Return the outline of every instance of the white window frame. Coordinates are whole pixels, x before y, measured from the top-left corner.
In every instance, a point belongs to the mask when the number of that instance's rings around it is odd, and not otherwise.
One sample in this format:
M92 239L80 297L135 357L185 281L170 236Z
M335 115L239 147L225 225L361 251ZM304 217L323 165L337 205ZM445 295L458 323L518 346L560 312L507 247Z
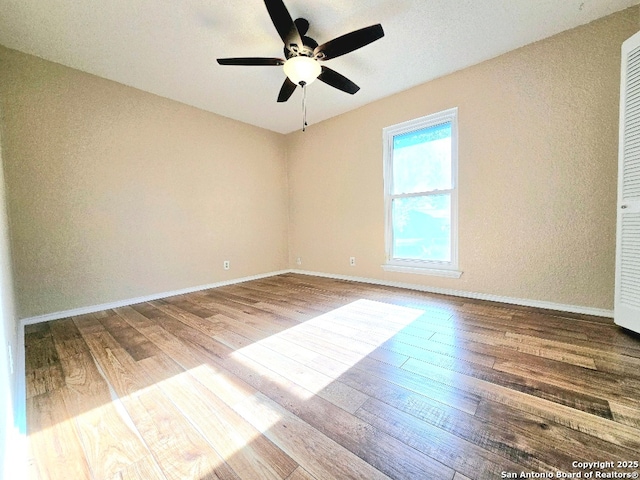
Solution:
M458 128L457 123L458 109L455 107L450 109L384 128L383 135L384 182L385 204L385 232L386 262L382 267L385 271L389 271L459 278L463 274L458 268L458 143ZM451 206L451 261L447 262L410 259L393 258L393 240L392 199L397 198L424 195L431 194L450 194ZM393 137L442 124L451 122L451 150L452 188L445 190L436 190L411 194L393 194Z

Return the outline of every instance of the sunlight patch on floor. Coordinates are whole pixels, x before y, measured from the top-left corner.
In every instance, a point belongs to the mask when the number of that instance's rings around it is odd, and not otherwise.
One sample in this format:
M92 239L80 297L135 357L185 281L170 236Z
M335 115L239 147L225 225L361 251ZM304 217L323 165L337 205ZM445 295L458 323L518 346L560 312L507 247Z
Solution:
M300 388L295 391L305 399L317 394L385 342L426 312L423 310L395 305L365 299L361 299L313 318L298 325L236 350L231 357L249 368L257 369L257 373L285 387L290 381L304 387L304 393ZM305 356L305 351L289 340L294 333L317 338L321 328L321 337L330 343L333 337L348 341L350 337L356 342L360 336L367 337L367 343L358 343L358 351L348 363L332 362L334 368L331 376L320 373L309 366L312 358L300 358L302 364L292 359L299 355ZM367 319L375 319L376 323L384 325L371 325L371 331L367 331ZM341 326L347 328L340 333ZM318 361L324 361L318 354ZM369 343L373 337L376 342Z
M283 407L250 385L212 364L202 364L163 379L119 399L108 381L112 402L81 413L75 417L31 433L28 441L33 445L46 445L48 452L44 457L57 458L58 465L68 463L70 454L58 440L74 431L80 435L78 439L87 449L87 431L100 431L106 418L120 417L121 427L131 431L141 446L150 441L146 434L139 431L128 409L141 397L159 390L173 403L214 450L226 461L234 457L240 450L251 449L252 442L262 434L277 444L286 432L280 424L294 421ZM305 401L315 395L342 394L335 387L348 387L335 381L343 374L385 342L426 312L423 310L361 299L235 350L230 357L244 369L249 369L260 381L269 382ZM332 368L330 376L314 369L314 363L329 360L291 340L295 338L300 339L316 337L329 344L342 345L349 355L331 362ZM241 418L244 426L229 424L216 410L214 397L225 404ZM217 467L220 463L209 455L200 458L209 469ZM126 465L117 463L100 467L109 471L121 471ZM357 348L348 348L349 340L354 342L365 336L367 342L357 342ZM225 430L234 434L225 436L226 441L221 443L216 438ZM98 367L101 375L107 380L105 373ZM239 336L236 341L247 341Z

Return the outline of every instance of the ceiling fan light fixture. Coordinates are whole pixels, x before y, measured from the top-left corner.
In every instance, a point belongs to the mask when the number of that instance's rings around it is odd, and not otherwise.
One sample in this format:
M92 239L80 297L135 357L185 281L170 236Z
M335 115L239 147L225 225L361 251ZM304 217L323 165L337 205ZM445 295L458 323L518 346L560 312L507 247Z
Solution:
M320 74L322 70L320 64L312 58L304 56L295 56L288 59L284 64L283 68L286 75L294 84L299 85L303 82L304 86L313 82Z

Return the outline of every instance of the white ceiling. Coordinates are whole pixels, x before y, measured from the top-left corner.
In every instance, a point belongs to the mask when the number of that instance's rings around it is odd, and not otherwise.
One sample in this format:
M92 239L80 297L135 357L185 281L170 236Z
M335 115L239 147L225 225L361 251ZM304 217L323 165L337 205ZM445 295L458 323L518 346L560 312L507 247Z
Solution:
M215 58L245 56L282 57L282 43L261 0L0 0L0 44L231 118L286 134L301 127L301 90L297 90L287 103L275 103L284 76L281 67L254 67L218 66ZM310 125L495 56L639 3L640 0L351 0L284 0L292 18L303 17L310 21L309 35L321 44L340 35L372 24L381 23L386 37L356 51L326 62L327 66L343 74L362 88L353 97L317 81L308 87L308 121Z

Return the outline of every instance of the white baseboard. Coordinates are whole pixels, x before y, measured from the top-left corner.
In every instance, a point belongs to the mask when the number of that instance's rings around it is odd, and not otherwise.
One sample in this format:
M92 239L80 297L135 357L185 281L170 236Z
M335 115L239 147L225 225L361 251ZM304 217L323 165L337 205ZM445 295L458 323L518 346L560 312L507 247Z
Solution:
M172 291L164 292L140 297L125 299L113 302L50 313L37 316L24 318L20 320L20 325L22 326L55 320L117 308L179 295L187 294L198 291L221 287L274 276L290 272L290 270L283 270L229 280ZM21 335L24 336L24 327Z
M0 478L3 472L7 479L12 478L27 478L27 466L28 462L26 408L26 375L25 358L24 325L18 322L17 329L17 348L14 359L16 389L13 400L14 404L13 414L14 414L13 422L7 424L7 428L13 429L12 439L13 443L7 446L7 455L4 467L4 472L0 471Z
M62 311L21 319L19 324L22 326L101 311L174 296L251 281L287 273L293 273L386 286L403 288L431 293L491 301L516 305L609 318L613 318L613 310L602 309L573 305L567 305L550 302L465 291L441 288L409 283L388 281L364 277L360 277L294 269L289 269L224 281L172 291L96 305ZM19 341L24 335L24 327L19 333Z
M613 318L613 310L600 309L581 306L560 304L551 302L517 298L458 290L440 288L401 282L395 282L363 277L358 277L300 270L293 269L292 273L365 283L386 286L403 288L431 293L467 298L491 301L503 303L558 311L582 314L609 318Z

